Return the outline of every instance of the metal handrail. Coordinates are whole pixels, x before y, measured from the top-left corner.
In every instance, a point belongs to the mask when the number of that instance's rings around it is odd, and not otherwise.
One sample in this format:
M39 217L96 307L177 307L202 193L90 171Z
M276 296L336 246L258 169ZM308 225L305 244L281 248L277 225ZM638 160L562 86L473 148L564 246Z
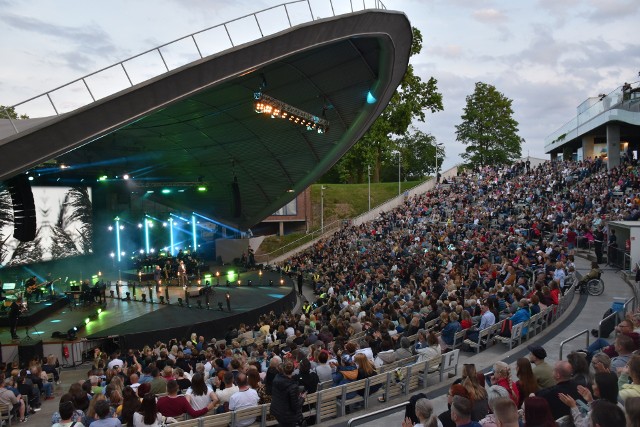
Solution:
M586 334L586 344L585 348L588 348L589 344L590 338L589 330L584 330L568 338L560 343L559 356L559 360L562 360L563 350L564 345L571 341L572 341L577 338L584 334L585 336Z
M405 402L398 404L375 411L366 413L366 414L350 419L347 424L348 427L353 427L358 426L371 421L371 417L375 419L395 413L405 409L409 402Z
M158 74L152 72L153 76L143 80L154 78L171 70L164 58L161 49L189 39L192 41L200 60L204 57L195 37L205 32L219 28L225 30L232 48L236 46L227 26L252 16L256 22L260 36L252 41L265 37L259 19L259 14L276 9L283 8L288 22L289 28L293 27L287 6L302 3L307 3L310 15L310 23L316 19L313 12L310 0L294 0L266 8L192 33L155 47L108 66L50 90L3 109L16 134L21 133L8 113L8 109L19 107L27 103L46 96L55 114L60 116L61 112L50 95L55 92L81 82L93 102L97 101L86 79L110 69L121 69L130 86L134 86L130 71L124 65L149 53L157 52L166 70ZM375 0L372 7L368 7L364 0L362 4L364 9L376 9L387 10L382 0ZM329 0L332 15L336 16L333 0ZM112 95L122 89L116 89L102 97ZM350 0L350 11L354 12L353 0ZM88 104L81 101L81 105L69 111L74 110ZM245 30L242 35L247 35ZM181 64L175 68L185 65ZM75 99L80 99L76 95Z

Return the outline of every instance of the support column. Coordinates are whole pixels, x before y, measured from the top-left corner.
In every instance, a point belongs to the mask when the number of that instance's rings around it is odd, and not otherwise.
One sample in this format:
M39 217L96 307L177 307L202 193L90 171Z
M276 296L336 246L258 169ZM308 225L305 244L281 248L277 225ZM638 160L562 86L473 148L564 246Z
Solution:
M279 236L284 236L284 223L285 222L281 221L279 223Z
M554 152L550 153L550 160L553 162L557 161L558 157L558 153L557 152Z
M594 156L594 137L592 136L583 136L582 139L582 145L583 159L592 159Z
M607 152L608 160L607 164L608 170L610 170L620 165L620 130L619 125L612 124L608 124L606 129L607 143Z

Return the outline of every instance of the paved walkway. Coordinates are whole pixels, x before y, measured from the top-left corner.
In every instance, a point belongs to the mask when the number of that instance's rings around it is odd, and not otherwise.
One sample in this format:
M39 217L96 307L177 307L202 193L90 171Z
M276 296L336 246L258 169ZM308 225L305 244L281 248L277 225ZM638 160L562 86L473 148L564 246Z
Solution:
M560 343L567 338L585 329L589 330L597 326L604 312L609 308L616 297L628 299L633 295L632 290L616 270L605 269L602 276L606 284L604 294L597 297L576 295L572 304L562 317L542 333L534 337L531 341L544 346L548 354L548 362L552 364L559 360ZM31 416L27 425L50 426L50 416L57 410L59 398L73 382L85 379L90 366L86 364L77 367L63 370L60 385L56 385L54 390L56 399L43 402L41 411ZM527 352L525 343L509 352L503 344L498 344L478 354L463 351L460 357L459 366L465 363L475 363L478 370L488 371L496 360L504 360L514 365L517 358L525 356ZM447 410L446 390L455 379L449 379L442 383L427 388L426 393L433 402L437 413ZM404 413L398 413L367 423L367 426L380 427L400 426ZM583 336L566 346L563 352L565 358L570 351L586 347L586 337ZM349 418L365 413L361 412L323 424L333 426L345 426ZM578 272L587 273L590 263L579 257L576 261ZM401 403L404 399L393 399L385 404L374 405L374 410ZM304 296L310 300L314 299L310 286L305 285Z

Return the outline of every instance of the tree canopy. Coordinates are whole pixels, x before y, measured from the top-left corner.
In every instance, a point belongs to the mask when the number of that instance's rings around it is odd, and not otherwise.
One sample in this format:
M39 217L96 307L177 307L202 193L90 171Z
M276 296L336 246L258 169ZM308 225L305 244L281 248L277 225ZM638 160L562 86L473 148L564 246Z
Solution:
M16 119L26 119L30 118L27 115L23 114L19 116L18 115L14 107L8 107L1 105L0 106L0 119L9 119L7 118Z
M466 106L461 117L462 123L456 126L457 141L461 142L467 146L462 156L470 167L484 166L490 164L509 164L521 157L521 146L524 141L518 134L518 122L513 118L512 101L497 90L494 86L481 82L476 82L474 93L466 97Z
M425 111L437 112L443 109L442 94L438 92L436 79L432 77L424 83L419 76L415 75L413 67L410 63L402 81L386 108L363 137L342 158L335 167L342 182L356 183L365 181L368 165L372 166L372 182L378 182L380 177L380 171L384 163L393 164L395 156L390 153L396 150L401 151L404 161L404 152L399 145L398 138L406 136L407 131L413 120L425 121ZM411 51L411 56L418 54L422 48L422 35L418 29L413 28L413 37Z

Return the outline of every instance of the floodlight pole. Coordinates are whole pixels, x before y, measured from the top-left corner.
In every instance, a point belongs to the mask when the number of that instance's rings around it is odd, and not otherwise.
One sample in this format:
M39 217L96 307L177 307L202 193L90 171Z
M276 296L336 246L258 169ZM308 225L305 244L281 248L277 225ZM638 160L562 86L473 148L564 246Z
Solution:
M435 169L436 169L435 173L436 185L439 181L438 176L439 169L438 168L438 147L440 147L444 144L440 143L435 143Z
M371 209L371 182L370 178L371 176L370 165L367 166L368 170L368 211L372 210Z
M321 185L321 234L323 233L324 229L324 202L323 204L324 198L324 190L327 188L323 185Z

